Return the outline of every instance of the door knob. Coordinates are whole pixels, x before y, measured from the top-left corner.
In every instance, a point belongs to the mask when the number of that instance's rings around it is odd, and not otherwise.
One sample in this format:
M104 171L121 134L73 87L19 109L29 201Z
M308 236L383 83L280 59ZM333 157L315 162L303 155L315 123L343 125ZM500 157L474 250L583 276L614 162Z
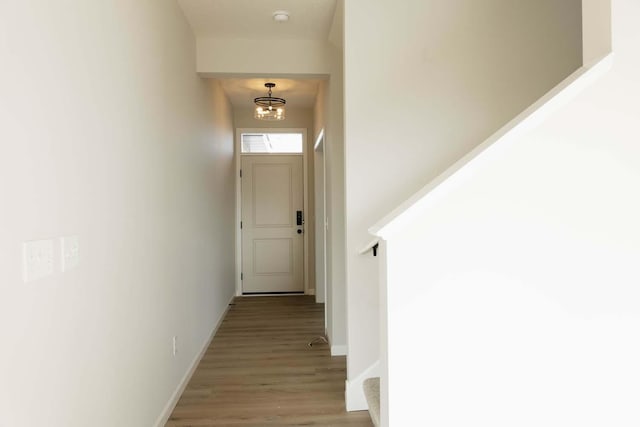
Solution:
M298 234L302 234L302 229L298 229L297 232Z

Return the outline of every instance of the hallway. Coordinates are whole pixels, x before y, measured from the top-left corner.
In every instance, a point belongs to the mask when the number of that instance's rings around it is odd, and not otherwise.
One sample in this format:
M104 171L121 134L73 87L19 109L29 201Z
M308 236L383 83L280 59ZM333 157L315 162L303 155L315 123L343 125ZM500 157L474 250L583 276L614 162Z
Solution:
M323 304L316 304L312 296L268 297L236 298L169 420L167 426L177 427L194 426L298 426L302 425L329 426L372 426L367 412L346 413L344 405L345 357L331 357L327 344L314 345L313 349L307 345L312 339L321 335L323 328Z

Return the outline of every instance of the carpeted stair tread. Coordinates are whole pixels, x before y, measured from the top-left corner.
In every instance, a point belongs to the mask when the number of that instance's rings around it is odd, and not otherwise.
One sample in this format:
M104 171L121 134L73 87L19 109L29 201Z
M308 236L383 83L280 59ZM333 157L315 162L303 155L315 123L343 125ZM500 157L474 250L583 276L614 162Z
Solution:
M363 383L363 387L366 399L368 404L369 410L370 415L373 422L374 426L379 427L380 423L380 378L378 377L366 379Z

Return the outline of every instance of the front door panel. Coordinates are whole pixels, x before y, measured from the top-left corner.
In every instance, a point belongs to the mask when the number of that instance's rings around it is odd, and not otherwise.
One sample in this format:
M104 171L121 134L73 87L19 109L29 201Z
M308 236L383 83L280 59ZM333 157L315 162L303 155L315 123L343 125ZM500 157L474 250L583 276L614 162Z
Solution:
M302 156L290 155L269 155L265 156L245 155L242 159L242 241L243 293L298 292L304 291L303 272L303 244L302 225L297 225L296 211L302 211L303 195Z

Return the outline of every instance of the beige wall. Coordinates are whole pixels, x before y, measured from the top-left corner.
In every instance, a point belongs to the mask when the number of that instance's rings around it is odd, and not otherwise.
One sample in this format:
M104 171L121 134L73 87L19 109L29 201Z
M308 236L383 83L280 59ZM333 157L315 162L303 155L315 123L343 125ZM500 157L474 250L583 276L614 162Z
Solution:
M346 276L345 241L346 237L345 226L345 179L344 120L343 69L342 51L337 49L331 49L331 76L328 89L328 98L329 103L325 155L326 163L327 205L328 219L327 248L327 269L332 298L331 302L332 328L329 332L332 350L332 354L347 354L347 347ZM343 2L338 1L338 8L342 8Z
M240 39L222 39L202 37L197 40L198 61L197 68L199 73L228 75L247 74L262 75L267 72L273 75L288 76L302 75L319 76L329 74L329 64L327 56L327 43L309 40L283 39L277 40L275 50L273 40Z
M325 163L326 207L327 222L326 239L326 295L327 333L331 346L332 355L347 355L346 336L346 296L345 269L344 188L344 128L342 51L334 47L331 50L331 78L321 85L315 108L315 133L317 138L321 130L325 130L323 156ZM338 2L337 14L341 15L344 2Z
M286 119L281 121L270 121L258 120L254 118L254 109L251 107L236 107L233 109L234 125L238 128L304 128L308 130L309 140L313 139L314 121L314 113L313 108L307 107L286 107Z
M62 4L41 0L3 2L0 18L0 94L0 193L2 197L0 216L0 330L2 341L0 356L0 426L152 426L216 325L233 292L233 200L233 127L230 105L217 84L211 85L195 76L195 41L175 1L166 0L150 2L112 1L69 1ZM54 239L68 235L79 236L80 263L77 269L60 274L60 254L55 240L55 274L26 284L21 279L21 242L37 239ZM172 356L172 336L178 336L178 355Z
M399 5L381 0L354 0L346 2L345 21L346 227L347 232L348 376L352 380L378 358L378 297L376 289L378 267L374 257L358 255L358 250L372 239L367 229L397 205L542 95L581 64L581 5L579 0L558 1L466 0L453 2L440 0L410 0Z
M612 46L611 7L611 0L582 0L583 20L583 27L585 30L583 33L583 62L587 64L600 59L611 51Z

